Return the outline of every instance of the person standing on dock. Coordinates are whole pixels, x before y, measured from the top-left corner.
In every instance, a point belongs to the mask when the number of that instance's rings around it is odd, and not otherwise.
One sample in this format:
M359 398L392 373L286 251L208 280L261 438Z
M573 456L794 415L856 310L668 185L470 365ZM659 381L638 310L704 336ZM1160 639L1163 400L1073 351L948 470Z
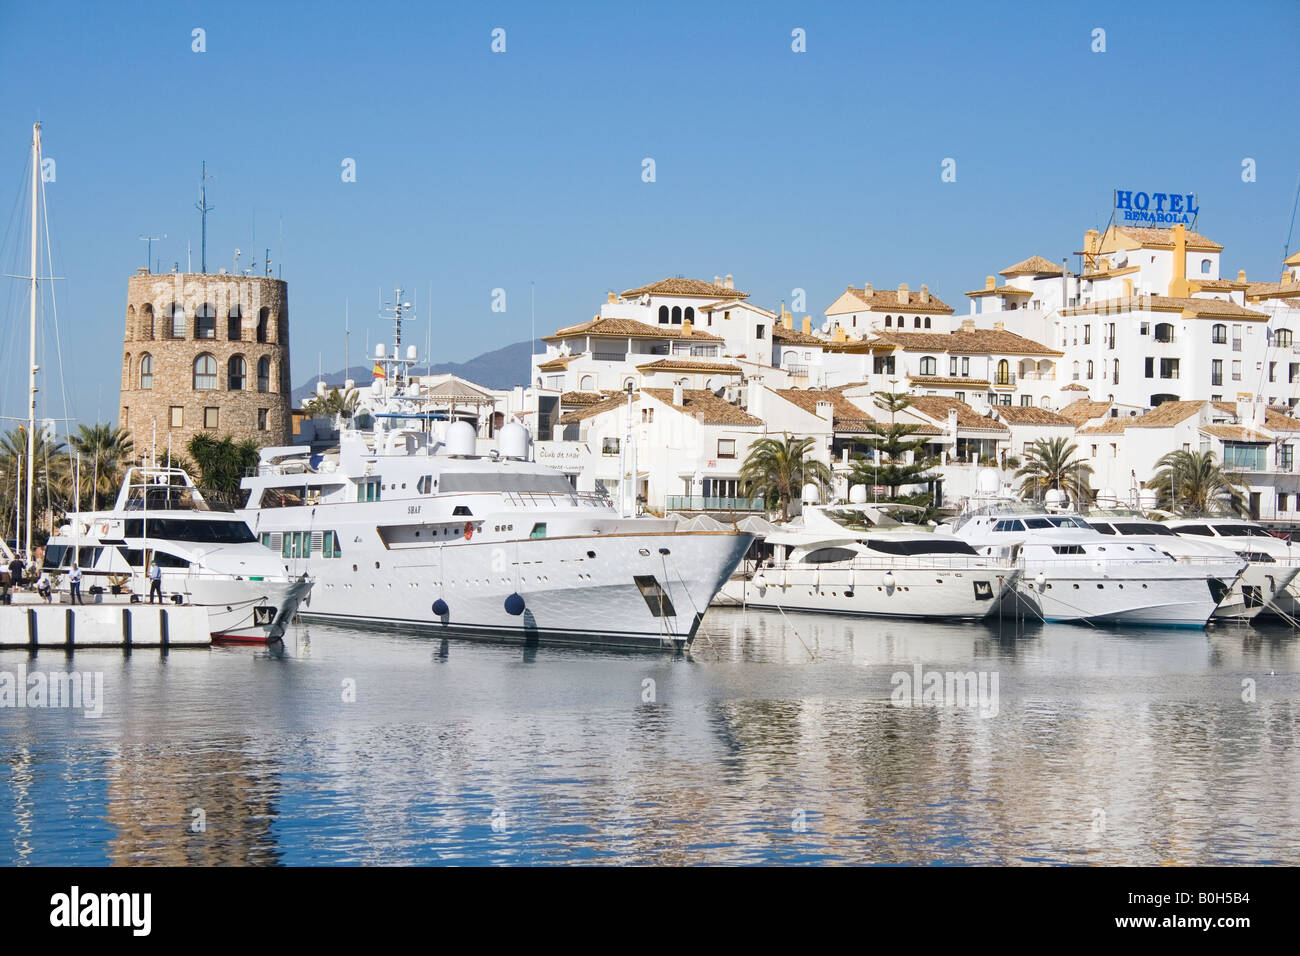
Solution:
M84 604L81 594L82 572L78 564L74 562L69 574L70 603L75 604Z
M149 603L153 605L155 595L157 595L158 603L163 603L163 598L161 588L161 570L155 559L151 559L150 565L148 571L148 575L150 582Z
M15 556L9 565L9 570L11 578L11 584L14 590L20 590L24 577L24 563L21 558Z

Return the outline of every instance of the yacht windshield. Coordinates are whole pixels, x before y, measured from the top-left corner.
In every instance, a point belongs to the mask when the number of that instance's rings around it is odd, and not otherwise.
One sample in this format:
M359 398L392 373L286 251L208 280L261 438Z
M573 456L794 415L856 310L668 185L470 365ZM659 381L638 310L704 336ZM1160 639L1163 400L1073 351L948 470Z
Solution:
M441 477L440 490L444 494L457 493L509 492L545 494L575 494L575 488L563 474L503 472L474 473L444 472Z
M1114 526L1121 535L1156 535L1177 536L1175 531L1166 526L1154 523L1124 522L1115 522Z
M257 540L246 523L238 520L193 520L166 518L154 518L144 522L139 519L128 519L125 529L127 537L145 537L179 541L212 544L236 544L251 543Z
M898 540L880 539L870 539L866 546L871 550L887 554L907 556L934 554L946 554L979 555L973 548L964 542L940 538L932 540L918 539L902 539Z
M1262 528L1259 528L1248 525L1215 525L1214 527L1218 534L1225 537L1230 536L1234 537L1241 536L1263 537L1268 538L1274 536Z

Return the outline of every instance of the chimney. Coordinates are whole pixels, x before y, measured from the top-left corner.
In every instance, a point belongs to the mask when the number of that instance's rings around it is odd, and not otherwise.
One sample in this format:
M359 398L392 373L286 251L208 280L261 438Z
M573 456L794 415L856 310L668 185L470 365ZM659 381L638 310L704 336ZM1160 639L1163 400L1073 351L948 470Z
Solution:
M783 326L787 329L793 329L793 314L783 308Z
M967 318L962 320L961 327L961 331L972 332L976 331L974 319Z
M730 290L734 288L734 282L732 274L727 274L724 278L724 287Z
M956 408L950 408L947 414L947 430L955 446L957 436L958 414Z
M922 283L920 294L920 302L927 304L930 302L930 295L928 285Z
M1247 282L1247 274L1245 270L1238 270L1237 277L1237 282L1242 283Z
M693 322L689 319L685 319L682 325L682 334L685 336L690 336L693 332Z
M617 302L617 295L612 291L608 292L607 303L613 303Z
M684 391L683 386L679 383L674 383L672 391L672 403L674 406L681 407L684 405Z
M838 342L844 342L848 339L844 327L836 325L831 341Z
M870 297L874 294L872 284L869 282L864 283L863 291L865 296Z
M811 315L804 315L802 322L802 329L805 334L811 334Z
M996 277L992 275L987 275L985 282L985 290L993 290L996 286Z
M753 379L746 388L746 411L751 415L758 418L763 418L765 399L765 387L761 380Z
M998 320L993 323L993 329L997 331L1003 331L1005 328L1005 324L1003 320Z
M906 305L908 301L908 287L907 283L900 283L898 287L898 304Z
M1106 257L1100 258L1099 271L1105 272L1110 270L1111 266L1110 258Z
M833 424L834 404L829 401L817 401L815 405L815 414L819 417Z
M1186 271L1187 252L1186 247L1186 229L1184 224L1180 223L1172 228L1172 237L1174 242L1172 272L1172 278L1169 285L1168 294L1172 297L1187 297L1189 293Z

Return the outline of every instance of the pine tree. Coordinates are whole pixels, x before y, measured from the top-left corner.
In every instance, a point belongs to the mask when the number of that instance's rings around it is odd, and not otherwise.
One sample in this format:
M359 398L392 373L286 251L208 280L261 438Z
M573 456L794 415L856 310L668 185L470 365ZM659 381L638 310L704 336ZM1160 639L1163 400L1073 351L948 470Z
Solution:
M869 461L863 456L856 456L850 480L852 484L885 486L890 501L929 506L933 501L933 492L899 495L899 489L908 486L929 484L938 478L931 470L938 464L939 457L927 452L928 438L915 436L921 425L896 422L896 414L911 406L911 398L905 393L879 392L874 399L877 407L890 413L890 424L874 423L868 427L868 435L874 436L877 461Z

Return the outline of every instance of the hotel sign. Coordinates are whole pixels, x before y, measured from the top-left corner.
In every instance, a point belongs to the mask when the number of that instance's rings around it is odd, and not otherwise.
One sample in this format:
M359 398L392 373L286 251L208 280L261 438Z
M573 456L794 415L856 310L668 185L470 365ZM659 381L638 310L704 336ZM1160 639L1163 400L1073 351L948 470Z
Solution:
M1195 194L1132 191L1116 189L1114 193L1114 210L1116 221L1127 224L1164 225L1191 224L1199 213L1199 203Z

